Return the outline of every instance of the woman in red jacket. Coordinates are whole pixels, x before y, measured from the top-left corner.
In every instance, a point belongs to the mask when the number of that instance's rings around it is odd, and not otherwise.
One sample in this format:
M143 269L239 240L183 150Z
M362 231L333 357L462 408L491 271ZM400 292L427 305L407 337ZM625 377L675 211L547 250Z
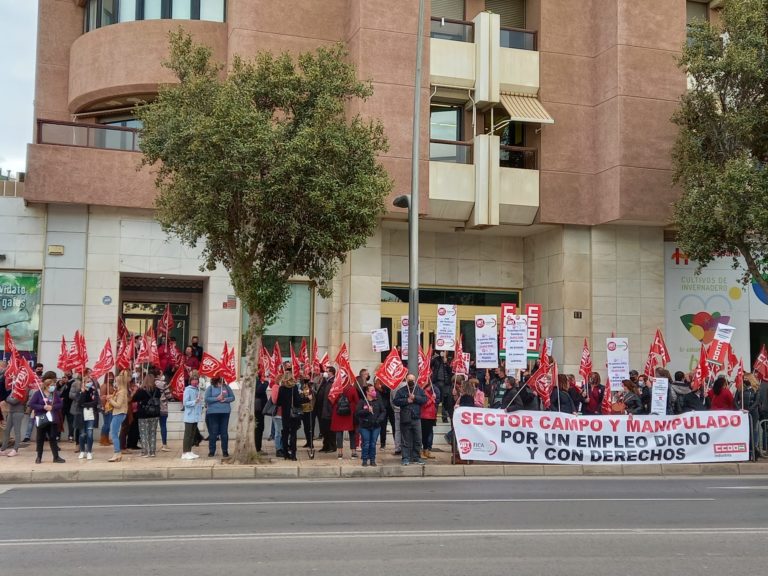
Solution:
M710 406L710 410L734 410L734 399L733 395L729 389L726 377L724 376L719 376L715 381L712 389L708 391L707 398Z
M331 431L336 433L336 442L338 449L338 459L343 459L343 440L344 432L348 432L351 452L351 457L356 459L357 455L355 440L354 411L360 398L354 385L348 383L341 392L334 395L329 394L329 400L331 403Z

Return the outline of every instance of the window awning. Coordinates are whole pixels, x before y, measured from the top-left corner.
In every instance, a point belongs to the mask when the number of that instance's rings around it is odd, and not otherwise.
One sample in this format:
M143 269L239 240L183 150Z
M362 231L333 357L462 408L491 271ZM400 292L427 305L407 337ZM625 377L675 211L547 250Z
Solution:
M515 95L502 93L500 96L500 101L510 116L511 120L517 122L549 124L554 124L554 120L545 109L536 97L530 96Z

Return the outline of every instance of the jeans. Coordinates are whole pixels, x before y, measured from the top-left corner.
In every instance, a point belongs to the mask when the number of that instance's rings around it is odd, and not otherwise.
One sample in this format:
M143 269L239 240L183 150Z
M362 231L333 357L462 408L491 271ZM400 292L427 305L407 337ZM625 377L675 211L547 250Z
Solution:
M208 424L209 456L215 455L217 438L221 437L221 446L224 457L228 456L228 428L230 413L214 413L207 416Z
M110 434L113 444L113 449L115 454L119 454L121 451L120 437L120 433L123 422L126 418L126 414L125 413L121 414L113 414L110 426Z
M68 411L65 416L67 425L68 437L71 439L78 440L78 431L75 427L75 416Z
M362 440L362 461L365 462L370 460L371 463L375 463L376 457L377 443L380 432L380 428L366 429L368 428L360 428L359 430Z
M276 451L282 451L282 432L283 428L282 417L278 416L275 416L271 418L274 429L273 432L274 440L274 444Z
M33 415L30 415L27 422L26 431L24 435L24 440L28 440L31 438L35 423L35 419Z
M432 419L421 419L421 427L423 450L427 450L431 451L433 446L434 428L436 424L436 420Z
M420 419L413 419L409 422L400 422L402 457L403 462L413 461L417 461L421 460L421 444L422 444Z
M184 425L183 448L183 453L185 454L191 452L197 429L197 423L191 423L185 422Z
M345 432L341 431L335 433L336 439L336 443L338 450L343 450L343 446L344 442L343 438ZM349 445L351 450L355 450L356 446L355 439L355 435L356 435L354 430L348 432L349 436Z
M6 428L4 432L2 446L1 448L4 452L8 447L10 443L11 432L15 430L14 437L14 449L18 450L23 437L22 427L24 416L23 410L20 412L12 412L7 414Z
M393 430L395 451L402 451L402 440L401 427L400 416L399 411L395 411L395 425Z
M111 436L111 428L112 416L113 418L112 412L107 412L103 414L104 418L104 422L101 428L101 436Z
M79 444L80 452L86 452L91 453L93 450L93 440L94 420L83 421L83 427L80 431L79 438Z
M297 435L298 428L300 427L301 419L289 417L282 417L282 448L284 456L289 457L295 457L296 453Z
M314 449L313 439L314 433L314 429L312 420L313 414L310 412L306 412L302 414L302 423L305 439L310 449Z
M141 439L142 455L154 455L156 452L156 445L157 427L159 418L156 417L152 418L138 418L139 431Z
M256 420L255 429L255 442L256 452L262 452L263 437L265 429L265 417L262 412L258 412L254 415Z
M164 414L161 414L159 418L159 423L161 435L161 441L163 446L167 446L167 425L168 413Z

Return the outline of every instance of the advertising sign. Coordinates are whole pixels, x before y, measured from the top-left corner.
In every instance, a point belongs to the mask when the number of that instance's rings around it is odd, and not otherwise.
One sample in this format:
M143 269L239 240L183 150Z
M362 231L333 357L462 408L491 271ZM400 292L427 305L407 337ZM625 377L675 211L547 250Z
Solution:
M4 333L6 328L9 330L19 352L25 357L37 350L40 310L41 274L32 272L19 272L1 271L0 276L0 333ZM0 347L4 340L0 339Z

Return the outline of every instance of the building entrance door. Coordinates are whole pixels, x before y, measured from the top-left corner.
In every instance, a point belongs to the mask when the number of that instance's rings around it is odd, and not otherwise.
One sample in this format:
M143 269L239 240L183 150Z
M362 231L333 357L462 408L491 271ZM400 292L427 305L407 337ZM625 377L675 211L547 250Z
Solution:
M123 319L129 332L136 334L145 334L151 325L157 334L157 325L165 310L167 303L124 301L122 307ZM171 303L170 307L174 322L174 326L171 330L171 337L175 337L179 348L182 353L189 340L189 325L190 303Z

